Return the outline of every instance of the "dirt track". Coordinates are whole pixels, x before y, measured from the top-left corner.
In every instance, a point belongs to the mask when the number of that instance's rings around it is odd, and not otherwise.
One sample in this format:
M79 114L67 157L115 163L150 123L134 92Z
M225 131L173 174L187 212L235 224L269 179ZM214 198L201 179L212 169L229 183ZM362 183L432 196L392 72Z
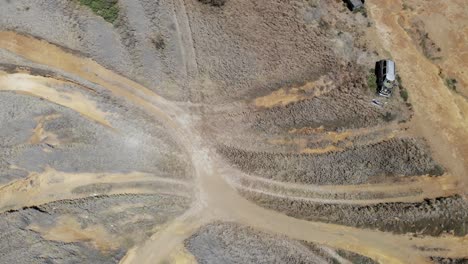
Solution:
M467 120L460 114L468 111L466 103L457 95L449 92L440 79L437 71L412 44L411 40L396 21L399 8L391 9L399 1L369 1L368 9L382 38L383 48L400 51L392 55L398 63L403 81L410 93L415 115L408 121L408 110L399 110L400 101L389 107L397 117L390 125L384 120L367 119L363 113L379 117L382 113L366 105L366 93L337 81L338 91L332 87L333 93L315 93L313 88L284 88L239 102L235 96L226 96L227 105L210 104L217 95L200 104L168 100L142 85L104 67L93 60L73 53L46 41L8 31L0 33L0 49L24 60L14 68L3 66L0 76L0 90L8 95L34 97L52 104L55 110L94 129L83 132L47 125L62 116L44 110L31 127L31 131L16 147L19 156L39 152L46 156L60 150L68 158L66 150L81 151L80 139L91 137L90 145L106 141L102 138L123 142L123 146L107 153L125 153L128 160L121 160L108 168L83 162L88 168L84 171L77 165L53 164L54 158L44 158L43 169L23 167L30 164L10 164L8 173L17 172L12 181L0 187L0 207L8 226L26 215L31 223L17 230L39 233L44 241L91 244L97 262L150 263L177 260L185 244L197 260L203 257L195 245L197 236L215 229L210 223L231 222L270 234L280 234L285 238L314 243L334 254L340 250L350 251L384 263L430 263L430 257L461 259L468 258L466 228L467 216L462 213L466 207L467 161ZM342 223L327 218L310 221L298 219L302 216L281 209L280 200L320 204L369 206L372 212L389 204L388 218L395 216L399 205L414 204L417 208L427 199L459 200L462 208L457 234L452 233L451 226L442 227L440 236L423 235L425 227L417 226L404 234L374 226L353 227L353 219ZM141 201L143 209L151 197L165 197L161 204L168 216L147 208L118 219L119 225L111 235L101 224L105 218L97 218L88 223L79 211L60 203L69 200L93 204L103 195L115 211L122 211L132 199ZM360 157L364 167L345 172L334 172L334 166L320 168L329 181L301 181L301 168L314 160L322 160L317 168L331 160L340 164L347 164L349 157ZM202 60L197 62L197 42L186 38L180 45L189 55L184 56L187 76L193 77L208 69ZM258 169L249 171L230 158L222 145L246 151L258 149L248 159L257 161ZM177 1L177 15L185 37L194 33L188 24L195 14L185 10L184 1ZM138 217L149 217L144 234L136 233L131 243L123 239L120 231L143 220ZM376 153L387 153L393 147L395 152L392 165L367 162ZM131 151L141 151L151 158L121 172L117 164L134 163ZM350 91L358 93L357 102L346 116L339 115L353 97L338 97ZM304 110L304 116L298 115L293 123L271 121L274 115L294 114ZM307 103L317 110L330 108L331 115L323 116L302 109ZM426 221L446 221L455 208L450 204L444 214ZM448 170L442 177L433 171L438 161ZM427 146L411 137L428 138ZM251 198L244 190L260 194L260 198ZM429 213L441 211L433 204L429 204ZM411 225L419 220L403 215ZM113 197L120 197L122 204L113 204ZM426 93L424 87L434 87L434 93ZM237 134L242 140L224 140ZM347 123L342 120L356 117L355 123ZM282 169L274 170L271 158ZM398 145L398 137L410 139ZM43 217L44 212L50 212L52 219ZM141 122L130 123L137 116ZM396 122L410 122L400 127ZM296 244L294 250L305 250ZM39 147L29 151L29 145ZM146 149L158 145L158 150ZM48 71L47 77L38 73ZM250 86L243 83L242 89ZM403 165L407 159L411 164Z

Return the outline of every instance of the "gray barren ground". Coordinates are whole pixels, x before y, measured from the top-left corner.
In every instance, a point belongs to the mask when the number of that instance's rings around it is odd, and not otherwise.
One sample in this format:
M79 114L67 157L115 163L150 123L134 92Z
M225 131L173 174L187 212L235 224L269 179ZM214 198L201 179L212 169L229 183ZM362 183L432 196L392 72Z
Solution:
M111 24L81 3L94 2L95 9L102 0L84 1L52 0L0 0L0 263L396 263L465 263L467 256L468 203L466 196L465 152L445 152L439 149L464 147L463 142L446 144L421 124L421 100L442 100L443 96L424 97L404 71L402 90L408 82L409 100L397 92L381 108L371 104L376 92L369 85L369 73L376 60L398 54L385 49L386 37L375 37L384 23L390 21L375 4L366 3L367 9L352 14L341 1L291 0L117 0L118 16ZM463 105L446 117L436 115L444 109L440 102L430 122L450 121L441 134L449 138L468 126L454 121L467 108L457 96L452 105ZM413 53L414 60L424 54Z
M286 237L277 236L257 231L253 229L233 223L224 223L216 222L201 228L193 236L186 240L185 244L187 248L195 257L199 263L330 263L351 261L355 263L368 264L376 263L369 258L348 252L310 243L291 240Z

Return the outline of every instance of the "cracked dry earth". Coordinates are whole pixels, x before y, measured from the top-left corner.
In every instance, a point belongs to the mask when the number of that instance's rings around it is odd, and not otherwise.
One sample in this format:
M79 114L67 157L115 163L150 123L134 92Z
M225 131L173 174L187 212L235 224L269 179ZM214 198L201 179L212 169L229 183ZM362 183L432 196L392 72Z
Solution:
M288 0L253 1L247 0L207 1L187 0L118 0L119 16L114 24L108 23L77 2L65 0L0 1L0 263L468 263L468 203L467 199L468 139L468 103L464 97L446 88L437 67L423 55L398 19L405 8L400 0L366 0L367 15L348 12L340 1ZM403 84L411 97L407 103L396 93L383 109L369 104L374 96L367 84L367 74L377 59L390 56L396 60Z

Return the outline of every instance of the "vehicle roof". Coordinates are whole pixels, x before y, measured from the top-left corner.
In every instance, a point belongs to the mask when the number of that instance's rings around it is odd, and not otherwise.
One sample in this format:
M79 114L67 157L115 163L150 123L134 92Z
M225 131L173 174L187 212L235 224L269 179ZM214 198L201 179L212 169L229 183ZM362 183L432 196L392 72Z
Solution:
M363 1L361 0L352 0L348 1L355 7L358 8L356 7L361 7L363 5Z
M362 0L351 0L351 3L356 6L362 6L363 5Z
M388 79L390 81L394 81L396 77L395 70L395 65L394 61L390 60L386 60L386 79Z

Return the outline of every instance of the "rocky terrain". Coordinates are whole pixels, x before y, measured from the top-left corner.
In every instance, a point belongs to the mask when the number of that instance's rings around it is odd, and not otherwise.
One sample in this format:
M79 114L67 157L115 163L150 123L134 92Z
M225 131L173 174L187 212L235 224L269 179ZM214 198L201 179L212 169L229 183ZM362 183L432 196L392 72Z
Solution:
M467 198L468 154L468 108L464 88L466 73L462 72L468 47L454 31L468 22L456 9L464 6L460 1L438 2L443 8L437 12L421 1L368 0L365 9L351 13L342 1L294 0L251 1L247 0L0 0L0 238L0 263L468 263L468 202ZM372 72L376 59L394 58L400 78L400 87L379 107L371 102L377 97ZM448 17L437 16L451 35L448 39L422 14L444 13Z

